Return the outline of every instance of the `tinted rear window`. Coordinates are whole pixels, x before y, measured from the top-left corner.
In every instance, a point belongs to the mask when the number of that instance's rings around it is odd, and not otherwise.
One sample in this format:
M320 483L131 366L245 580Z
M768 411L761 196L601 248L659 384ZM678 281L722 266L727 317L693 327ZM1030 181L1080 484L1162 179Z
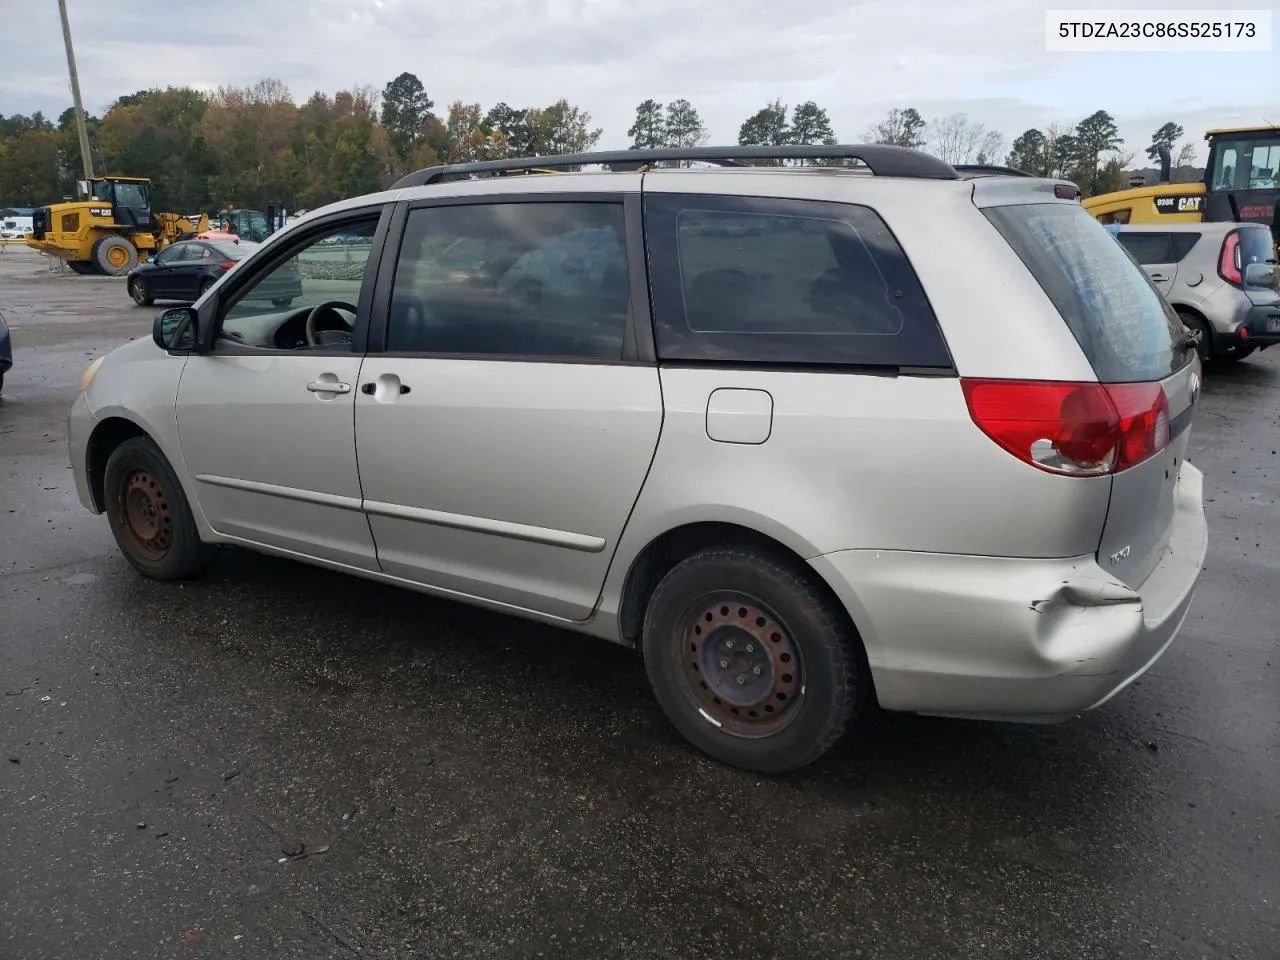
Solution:
M905 366L948 368L952 362L929 303L909 261L881 217L865 206L761 198L656 194L646 197L645 219L659 360L777 363L781 364Z
M1078 205L1047 203L987 208L983 211L1040 284L1072 332L1101 382L1131 382L1163 379L1189 362L1190 348L1183 345L1182 323L1131 257L1109 233Z
M1274 258L1273 240L1270 230L1264 226L1242 226L1238 229L1240 240L1240 267L1253 263L1265 263Z
M244 241L237 244L229 241L208 243L220 254L230 260L239 260L249 256L259 245L255 243Z

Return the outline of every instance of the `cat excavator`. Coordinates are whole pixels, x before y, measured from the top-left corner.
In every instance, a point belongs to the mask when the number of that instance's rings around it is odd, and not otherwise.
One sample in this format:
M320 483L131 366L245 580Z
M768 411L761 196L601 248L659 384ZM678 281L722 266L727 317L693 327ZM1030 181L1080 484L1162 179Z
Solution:
M72 271L82 274L123 275L170 244L209 229L207 215L192 218L173 213L154 213L150 203L151 183L146 177L106 176L78 182L76 199L39 208L33 214L32 232L26 239L27 244L45 254L65 260Z
M1169 149L1160 147L1160 183L1140 186L1087 198L1081 205L1103 224L1143 223L1254 222L1266 224L1280 244L1280 125L1207 130L1208 155L1203 180L1195 183L1171 183Z

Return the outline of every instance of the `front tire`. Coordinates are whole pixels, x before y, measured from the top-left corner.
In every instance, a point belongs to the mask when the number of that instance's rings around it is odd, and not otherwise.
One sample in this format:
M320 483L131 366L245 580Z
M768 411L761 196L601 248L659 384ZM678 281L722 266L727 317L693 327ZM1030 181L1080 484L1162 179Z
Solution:
M148 307L154 304L154 297L149 295L144 281L139 278L134 278L129 283L128 289L130 295L137 305Z
M137 248L125 237L112 235L99 240L92 247L92 259L101 273L111 276L123 276L136 267L139 261Z
M642 641L646 670L661 708L680 733L700 750L725 763L761 773L781 773L799 769L824 755L840 738L869 698L870 686L865 654L847 614L809 571L790 559L742 548L713 548L696 553L670 570L656 588L646 613Z
M108 521L118 546L132 565L145 576L159 580L177 580L192 577L206 567L214 549L200 540L191 509L181 485L162 452L148 437L134 437L120 444L111 454L106 464L104 489Z

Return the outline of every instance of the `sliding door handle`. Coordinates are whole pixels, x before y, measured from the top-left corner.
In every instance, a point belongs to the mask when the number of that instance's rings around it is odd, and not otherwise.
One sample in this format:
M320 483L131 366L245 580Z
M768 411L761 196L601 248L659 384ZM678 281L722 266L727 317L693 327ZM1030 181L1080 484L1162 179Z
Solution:
M307 390L314 393L326 393L345 394L350 392L351 388L350 384L342 382L318 380L307 384Z

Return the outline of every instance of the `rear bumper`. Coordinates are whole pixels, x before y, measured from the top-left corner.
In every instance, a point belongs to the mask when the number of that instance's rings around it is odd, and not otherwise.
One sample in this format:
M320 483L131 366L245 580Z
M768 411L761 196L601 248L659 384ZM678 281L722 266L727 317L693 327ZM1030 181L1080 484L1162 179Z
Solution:
M1274 304L1250 306L1243 311L1235 327L1225 340L1228 345L1256 346L1268 346L1280 342L1280 301Z
M1140 587L1133 590L1104 571L1093 556L1046 560L862 550L831 553L811 561L846 604L864 639L879 701L887 709L943 715L1033 721L1058 721L1105 703L1148 670L1170 645L1186 616L1207 550L1207 528L1203 511L1202 473L1186 462L1180 475L1173 529L1163 557Z

